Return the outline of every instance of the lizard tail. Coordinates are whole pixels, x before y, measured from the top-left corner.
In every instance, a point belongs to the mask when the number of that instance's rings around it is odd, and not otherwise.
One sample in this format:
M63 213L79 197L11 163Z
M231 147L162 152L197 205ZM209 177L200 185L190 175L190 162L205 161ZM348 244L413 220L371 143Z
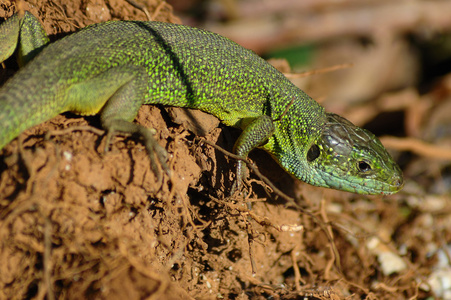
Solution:
M21 101L24 99L14 97L14 94L10 93L6 94L0 94L0 150L25 130L31 127L46 121L59 114L60 113L50 108L50 102L47 102L48 105L42 106L42 102L37 99L27 99L27 101Z

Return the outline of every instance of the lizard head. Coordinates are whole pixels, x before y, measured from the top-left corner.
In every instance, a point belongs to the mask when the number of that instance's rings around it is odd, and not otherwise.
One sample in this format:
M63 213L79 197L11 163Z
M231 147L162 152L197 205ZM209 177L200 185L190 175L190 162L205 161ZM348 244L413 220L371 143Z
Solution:
M316 173L310 183L315 185L364 194L392 194L398 192L403 186L403 179L402 172L397 164L392 158L376 136L366 130L356 126L344 118L334 114L328 113L326 125L318 139L311 144L307 151L306 156L307 164L310 171Z

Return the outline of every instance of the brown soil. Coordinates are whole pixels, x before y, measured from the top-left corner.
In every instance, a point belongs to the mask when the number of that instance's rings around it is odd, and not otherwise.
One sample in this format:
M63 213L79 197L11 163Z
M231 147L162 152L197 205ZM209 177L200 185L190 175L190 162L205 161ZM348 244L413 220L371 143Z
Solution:
M207 140L230 150L238 134L235 130L217 126L216 120L201 114L192 122L179 120L186 111L145 105L140 112L136 122L158 130L157 138L170 154L169 164L173 175L171 179L166 176L159 182L150 169L150 161L142 144L132 138L116 137L110 151L103 154L105 139L94 128L101 128L97 117L82 118L69 114L57 117L24 133L0 152L0 298L67 299L231 299L345 299L400 299L418 296L426 297L432 294L417 287L430 274L437 257L427 255L426 243L437 241L438 247L451 239L449 212L429 211L421 206L413 208L405 204L411 196L400 194L387 198L362 196L312 187L294 180L280 169L265 152L255 151L251 157L262 172L285 193L296 198L305 211L294 208L273 193L266 195L263 182L254 174L250 175L247 199L226 199L233 177L234 160L205 143L199 142L193 133L204 132ZM35 0L26 2L26 8L41 20L52 39L90 24L107 20L146 19L145 15L122 0ZM167 4L149 0L145 3L157 21L179 22ZM391 274L383 274L381 253L390 253L399 258L407 267ZM9 17L15 7L10 1L1 1L0 17ZM14 73L14 64L9 60L0 75L3 80ZM254 202L250 212L245 205L247 200Z

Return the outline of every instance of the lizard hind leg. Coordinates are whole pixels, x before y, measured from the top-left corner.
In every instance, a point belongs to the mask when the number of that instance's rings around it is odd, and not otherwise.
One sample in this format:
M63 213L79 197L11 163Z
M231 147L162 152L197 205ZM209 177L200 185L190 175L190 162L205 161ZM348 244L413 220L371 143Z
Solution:
M146 149L150 157L151 167L158 180L162 179L156 163L155 159L157 160L164 171L169 175L169 169L167 165L167 152L153 137L154 133L153 130L132 122L135 118L139 109L144 103L145 96L148 91L148 75L143 67L138 70L134 70L134 75L132 79L120 87L105 104L101 111L101 119L102 125L107 132L105 150L107 151L112 137L118 132L137 136L141 138Z
M161 177L154 159L152 159L154 155L166 173L170 173L166 163L167 157L166 150L157 143L153 136L152 130L132 122L135 118L139 109L144 103L145 97L148 92L148 75L144 67L132 65L124 65L112 68L94 77L74 85L70 88L69 111L85 115L89 115L100 113L102 126L107 131L106 140L105 151L108 151L111 139L116 132L139 136L142 140L151 159L151 166L153 171L159 180Z

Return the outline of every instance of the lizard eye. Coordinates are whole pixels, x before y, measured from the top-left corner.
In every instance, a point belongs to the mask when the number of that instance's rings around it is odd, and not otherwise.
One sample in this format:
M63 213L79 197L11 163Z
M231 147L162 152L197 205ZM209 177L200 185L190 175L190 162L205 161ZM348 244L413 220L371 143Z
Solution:
M359 161L358 163L358 167L361 172L365 173L371 171L371 167L367 162L363 161Z
M315 159L319 157L320 153L320 151L319 147L315 144L311 146L307 153L307 160L310 162L314 161Z

